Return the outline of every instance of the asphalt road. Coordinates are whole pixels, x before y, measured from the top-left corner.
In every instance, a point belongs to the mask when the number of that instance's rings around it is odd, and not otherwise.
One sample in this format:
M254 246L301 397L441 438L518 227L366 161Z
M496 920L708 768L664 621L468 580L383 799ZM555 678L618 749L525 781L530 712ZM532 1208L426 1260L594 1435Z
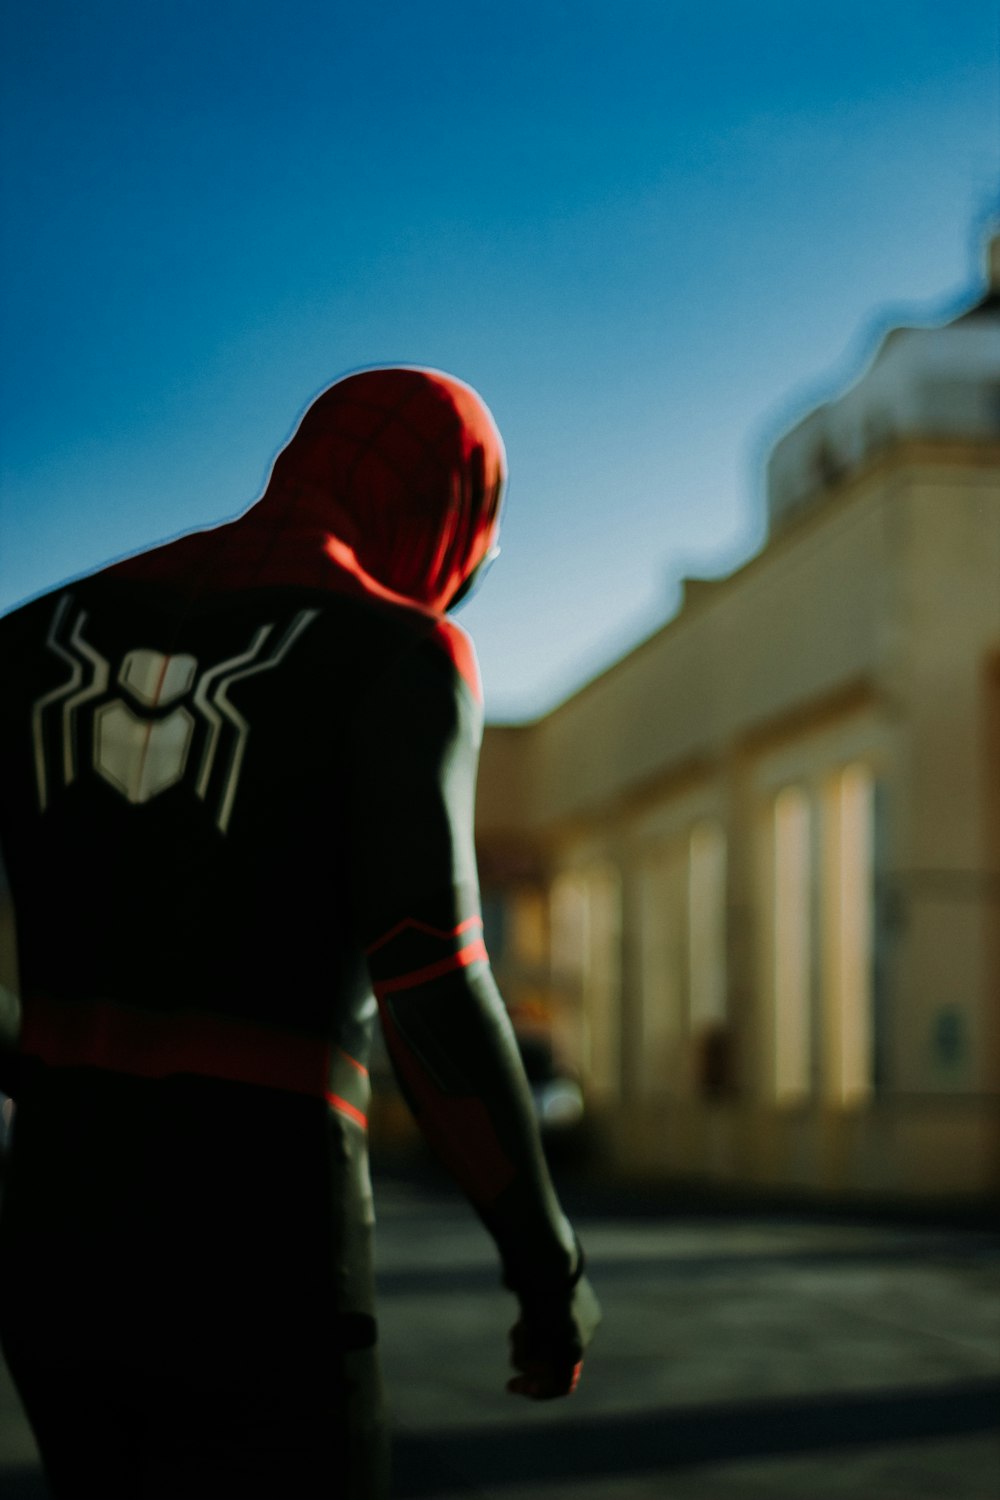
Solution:
M479 1500L818 1500L997 1500L1000 1495L1000 1235L985 1229L930 1227L787 1213L672 1211L655 1202L588 1201L580 1189L569 1195L606 1316L575 1397L538 1404L506 1394L506 1333L515 1313L511 1298L499 1288L493 1247L463 1202L430 1179L392 1177L377 1183L382 1339L394 1430L394 1499L475 1497ZM45 1494L30 1437L5 1371L0 1368L0 1492L6 1500L42 1500Z
M528 1500L813 1500L850 1496L855 1500L996 1500L1000 1493L1000 1237L994 1232L846 1220L806 1214L659 1213L651 1202L586 1207L586 1193L569 1194L605 1314L576 1395L562 1402L534 1403L505 1394L506 1331L514 1313L510 1297L496 1286L495 1256L481 1228L454 1198L396 1180L379 1185L382 1338L395 1427L394 1496Z

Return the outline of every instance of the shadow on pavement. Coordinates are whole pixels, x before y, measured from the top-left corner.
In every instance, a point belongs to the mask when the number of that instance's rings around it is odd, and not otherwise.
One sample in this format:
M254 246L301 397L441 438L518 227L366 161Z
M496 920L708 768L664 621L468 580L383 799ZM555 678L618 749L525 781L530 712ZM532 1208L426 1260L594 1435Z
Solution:
M1000 1258L1000 1240L991 1238L977 1244L957 1239L927 1244L920 1241L842 1249L801 1248L789 1251L746 1251L735 1254L684 1255L671 1259L667 1255L655 1263L656 1276L663 1281L700 1281L724 1274L748 1275L786 1271L791 1268L830 1268L910 1262L923 1263L943 1257L952 1265L990 1262ZM500 1286L500 1272L493 1266L425 1267L380 1269L377 1276L379 1296L408 1295L446 1291L454 1294L481 1292ZM603 1287L619 1281L630 1282L639 1274L650 1274L654 1266L649 1258L609 1257L592 1256L588 1271Z
M981 1380L924 1388L770 1401L731 1403L681 1410L628 1413L541 1425L526 1422L443 1433L397 1434L393 1446L394 1496L402 1500L478 1493L480 1486L612 1477L804 1453L982 1433L1000 1427L1000 1380Z

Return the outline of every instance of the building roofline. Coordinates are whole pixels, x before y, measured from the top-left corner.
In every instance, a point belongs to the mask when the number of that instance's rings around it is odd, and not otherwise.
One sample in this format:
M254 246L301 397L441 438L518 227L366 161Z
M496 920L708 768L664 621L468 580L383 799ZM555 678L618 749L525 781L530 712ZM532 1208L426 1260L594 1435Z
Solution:
M768 536L761 547L730 572L718 577L685 579L685 597L677 611L634 645L543 712L523 720L488 722L487 728L528 732L549 720L601 686L603 682L673 632L677 632L696 615L712 608L747 576L824 524L856 498L880 474L918 462L946 464L960 455L964 464L980 462L983 467L1000 466L1000 440L950 436L942 438L903 436L893 438L860 467L832 483L821 506L810 506L788 518L778 531Z

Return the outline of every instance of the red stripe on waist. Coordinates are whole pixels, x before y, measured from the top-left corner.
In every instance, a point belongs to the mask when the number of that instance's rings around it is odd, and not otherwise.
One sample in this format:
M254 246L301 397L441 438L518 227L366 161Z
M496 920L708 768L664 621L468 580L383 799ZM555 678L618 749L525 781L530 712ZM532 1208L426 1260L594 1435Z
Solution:
M106 1002L82 1001L56 1001L35 996L24 1000L20 1050L52 1066L91 1066L144 1078L163 1078L181 1073L253 1084L325 1099L328 1086L331 1048L325 1041L275 1030L249 1021L197 1012L158 1012Z
M376 982L374 986L376 996L380 998L395 992L416 987L479 961L488 961L488 956L483 939L478 939L448 957L405 974Z

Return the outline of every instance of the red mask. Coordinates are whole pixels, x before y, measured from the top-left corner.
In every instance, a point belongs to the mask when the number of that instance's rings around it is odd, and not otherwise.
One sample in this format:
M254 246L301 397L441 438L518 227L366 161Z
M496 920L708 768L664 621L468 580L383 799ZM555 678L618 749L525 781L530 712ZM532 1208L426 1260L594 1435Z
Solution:
M343 588L344 573L437 614L443 612L495 548L506 469L502 440L487 407L472 389L452 376L412 367L363 370L339 380L314 401L276 461L263 496L236 521L184 537L119 564L113 572L128 579L171 582L196 594L273 585Z

